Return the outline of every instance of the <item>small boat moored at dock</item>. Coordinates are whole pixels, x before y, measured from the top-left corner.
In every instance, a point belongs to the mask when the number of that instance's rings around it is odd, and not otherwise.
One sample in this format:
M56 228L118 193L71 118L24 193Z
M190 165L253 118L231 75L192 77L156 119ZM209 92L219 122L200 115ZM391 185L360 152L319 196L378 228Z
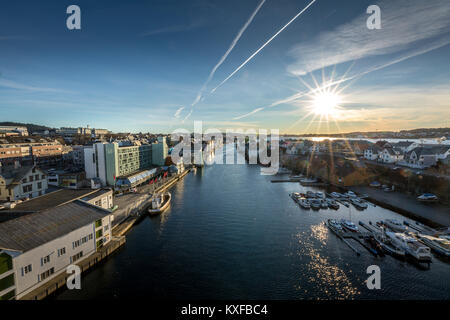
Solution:
M359 230L357 226L351 221L347 220L341 220L341 225L346 229L352 232L358 232Z
M171 201L171 196L170 192L166 192L162 194L157 194L152 200L150 207L148 208L148 212L151 214L159 214L166 210L169 206Z
M426 193L417 197L417 200L423 202L436 202L438 201L438 197L435 195L430 193Z
M409 255L415 259L419 262L431 262L432 259L431 256L430 248L426 246L421 244L418 240L410 236L403 233L385 232L386 236L389 237L392 242L395 246L399 247L405 251Z

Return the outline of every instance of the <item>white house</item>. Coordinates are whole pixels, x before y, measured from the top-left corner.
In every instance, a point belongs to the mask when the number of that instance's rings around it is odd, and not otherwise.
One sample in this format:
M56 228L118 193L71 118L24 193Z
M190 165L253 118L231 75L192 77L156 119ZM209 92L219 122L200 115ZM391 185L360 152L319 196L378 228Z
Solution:
M364 158L368 160L376 160L379 158L382 151L378 146L374 145L364 150Z
M17 162L14 167L10 168L5 167L1 168L0 177L0 200L12 201L17 200L36 197L45 194L48 187L47 175L41 170L34 166L20 166Z
M114 216L108 211L79 200L35 213L23 216L0 223L0 300L19 299L28 293L44 284L59 274L65 273L68 266L84 259L94 253L101 247L111 241L111 223Z
M399 149L387 147L386 149L385 147L380 155L380 161L386 163L396 163L402 160L403 160L404 155L403 154Z

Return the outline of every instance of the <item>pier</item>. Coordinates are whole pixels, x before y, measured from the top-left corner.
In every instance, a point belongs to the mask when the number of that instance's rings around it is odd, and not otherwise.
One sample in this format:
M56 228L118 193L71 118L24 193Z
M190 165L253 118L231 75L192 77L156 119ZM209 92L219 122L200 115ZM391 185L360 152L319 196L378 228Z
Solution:
M120 208L113 212L115 217L114 225L112 230L114 236L123 236L134 225L153 198L153 194L159 193L171 187L175 184L190 172L192 168L188 168L182 173L171 177L163 181L155 187L154 185L146 185L140 188L140 190L136 193L132 193L121 196L115 198L115 202Z

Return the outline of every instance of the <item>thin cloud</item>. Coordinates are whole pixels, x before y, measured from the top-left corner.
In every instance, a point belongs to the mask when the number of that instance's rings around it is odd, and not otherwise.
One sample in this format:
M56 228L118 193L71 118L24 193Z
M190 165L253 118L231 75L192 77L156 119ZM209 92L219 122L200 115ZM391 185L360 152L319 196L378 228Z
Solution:
M10 88L11 89L22 90L38 92L53 92L66 93L70 93L71 91L53 88L39 87L27 85L15 82L10 80L4 79L0 79L0 87Z
M418 48L423 48L428 45L426 40L432 39L444 45L449 43L450 31L450 2L446 0L399 0L395 1L382 1L378 4L381 10L381 30L369 30L366 26L367 14L362 14L351 22L343 25L332 31L321 34L317 39L311 42L298 44L290 53L297 61L288 67L289 72L296 75L304 75L312 71L329 66L377 55L389 54L406 50L411 47Z

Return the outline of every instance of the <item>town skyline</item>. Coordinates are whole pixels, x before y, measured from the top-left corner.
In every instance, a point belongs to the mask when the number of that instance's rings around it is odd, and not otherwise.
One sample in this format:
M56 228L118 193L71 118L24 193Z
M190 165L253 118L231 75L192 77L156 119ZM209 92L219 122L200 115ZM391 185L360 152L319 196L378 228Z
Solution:
M244 3L198 1L191 3L134 3L127 5L109 2L105 11L104 4L80 1L81 30L67 30L65 22L68 3L28 3L25 9L9 3L1 6L0 43L4 49L0 53L0 109L5 111L11 121L34 122L61 127L90 125L115 131L144 132L149 128L166 133L178 128L192 128L193 121L202 121L205 128L277 128L284 134L336 133L359 131L380 131L408 129L423 127L447 127L450 116L450 67L447 62L450 25L449 20L450 5L447 1L435 0L424 3L420 1L345 1L337 7L333 1L301 1L285 0L282 4L257 0ZM366 29L367 8L374 3L381 8L381 30ZM324 110L320 104L331 105L331 110ZM6 18L10 15L17 17L14 21Z

